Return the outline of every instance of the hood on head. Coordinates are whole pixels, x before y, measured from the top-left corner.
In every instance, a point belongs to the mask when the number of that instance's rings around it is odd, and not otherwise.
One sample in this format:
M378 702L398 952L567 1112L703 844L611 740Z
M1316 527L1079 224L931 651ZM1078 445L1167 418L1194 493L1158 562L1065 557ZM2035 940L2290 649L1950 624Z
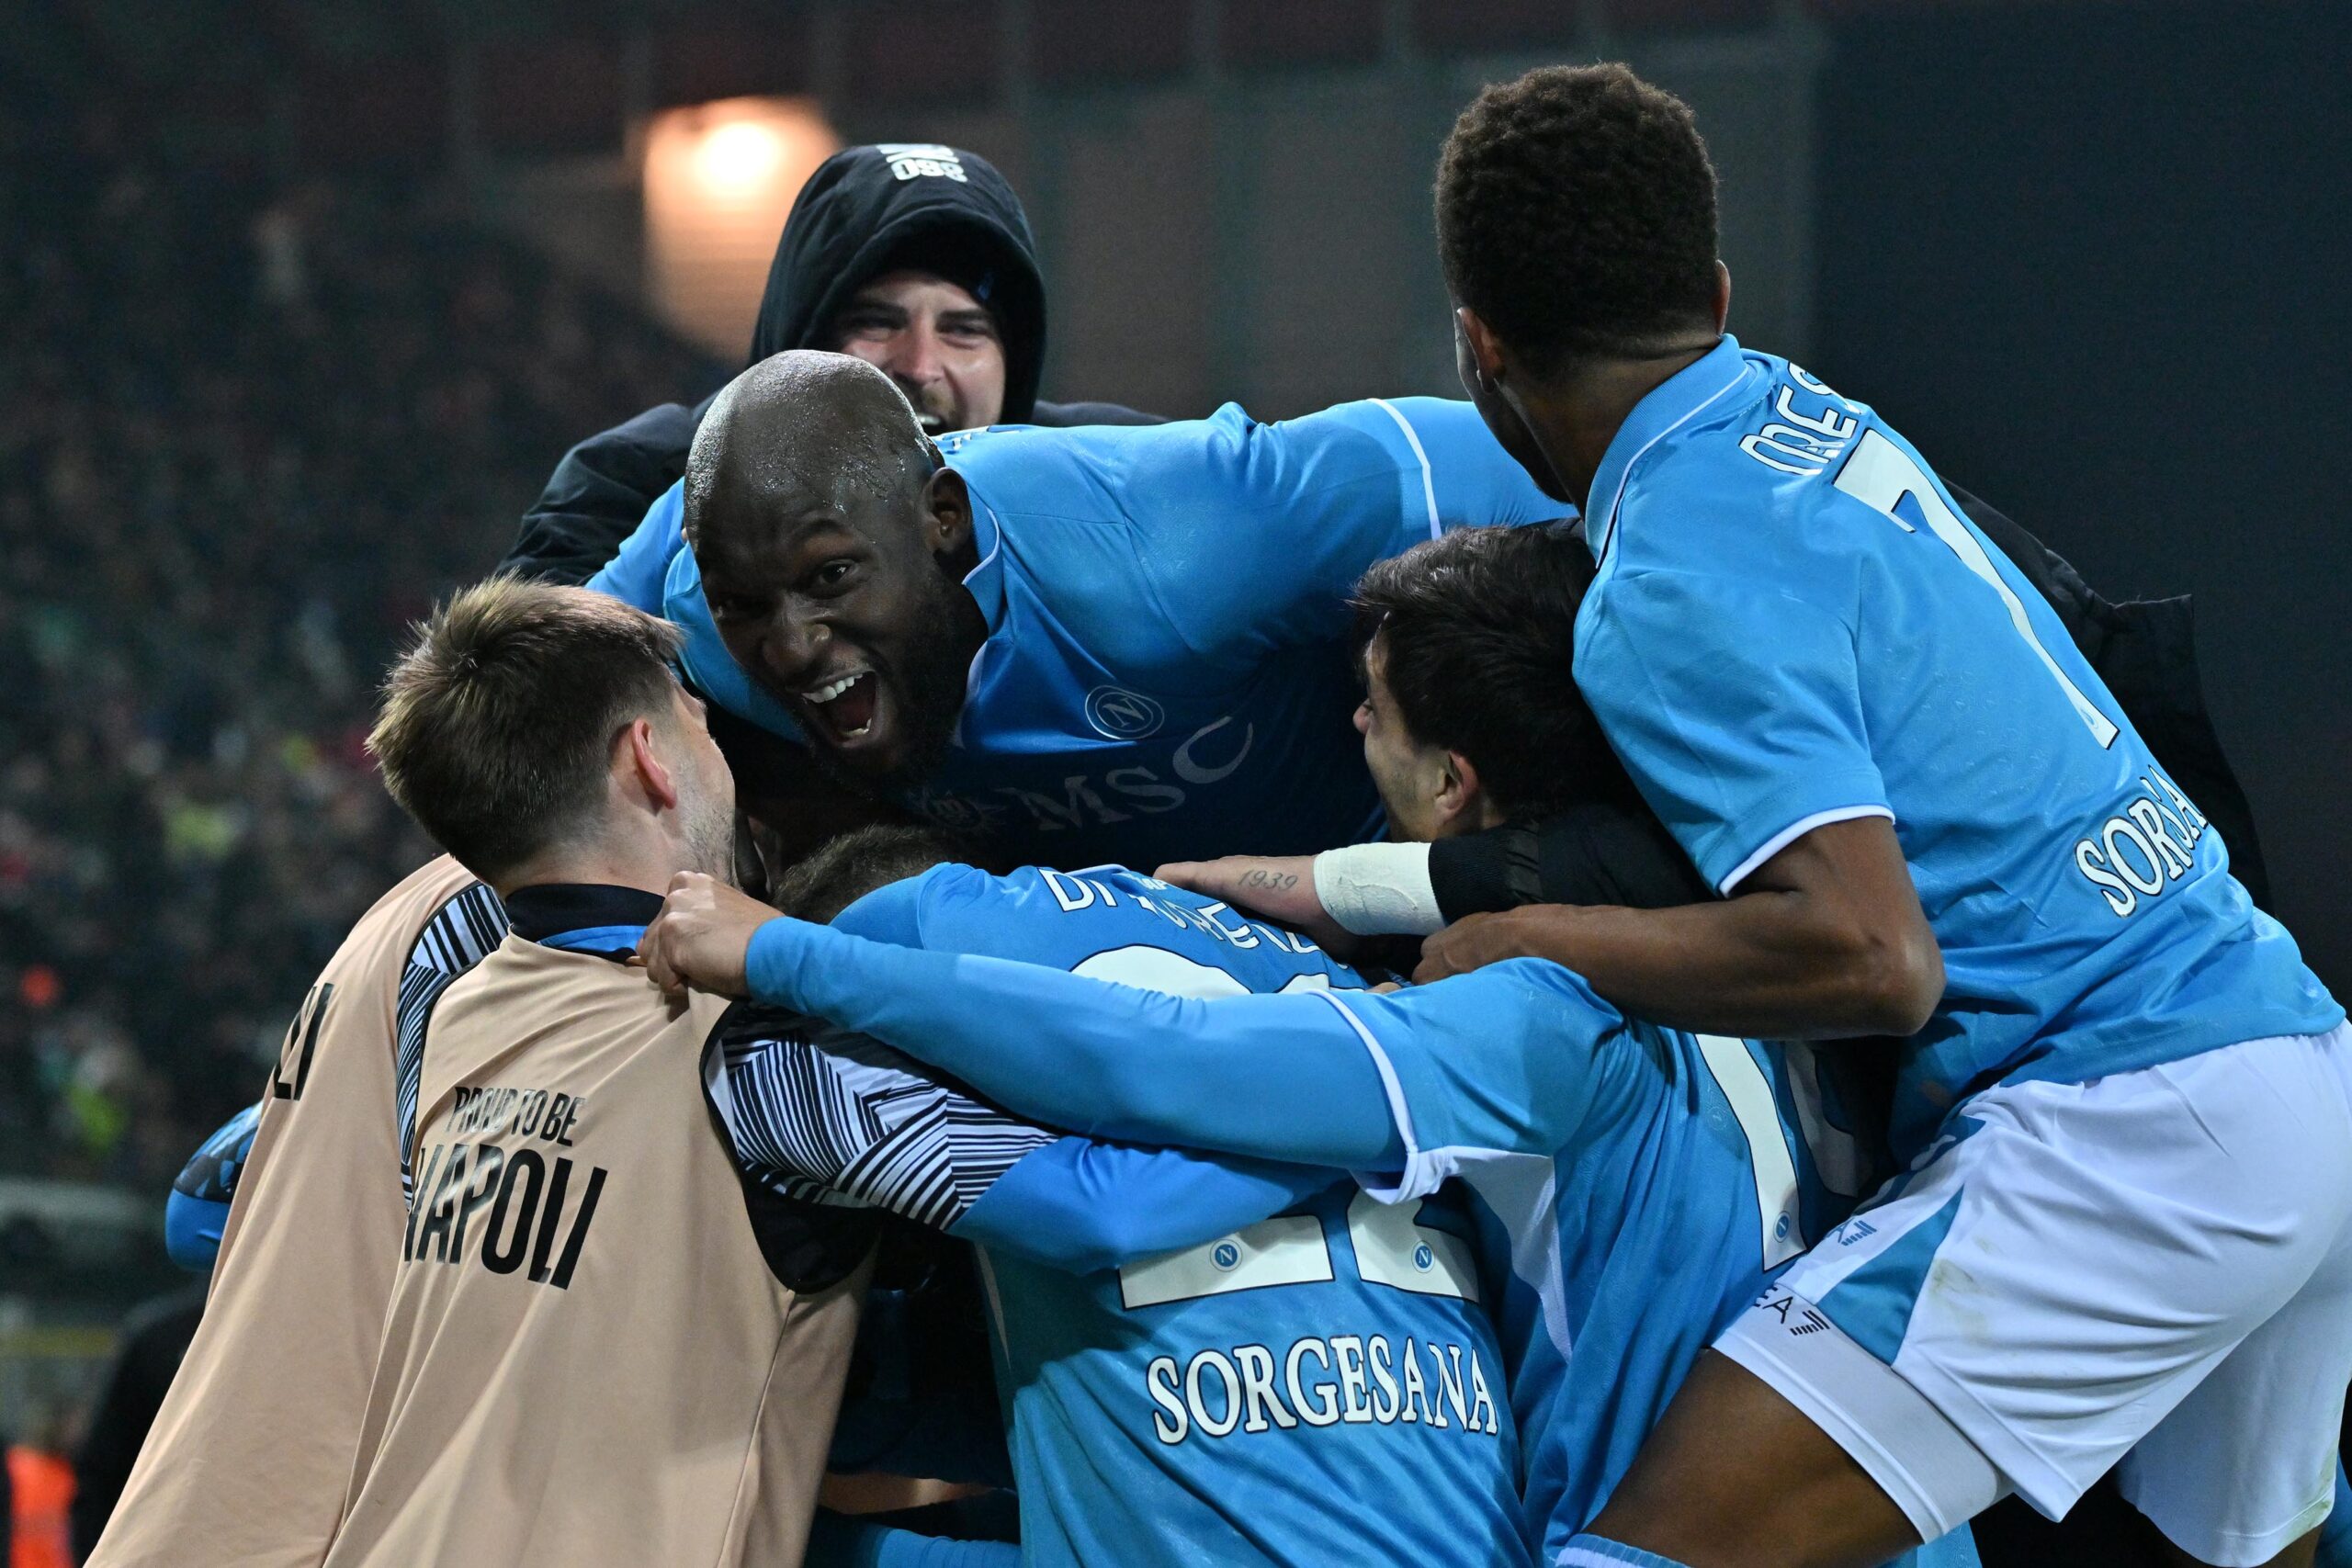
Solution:
M825 161L803 186L787 218L761 303L752 343L752 364L787 349L828 347L813 339L856 288L885 272L909 266L936 273L969 290L997 318L1007 363L1002 423L1026 423L1032 416L1044 355L1046 326L1045 295L1033 236L1018 197L998 170L977 154L936 144L878 144L847 148Z

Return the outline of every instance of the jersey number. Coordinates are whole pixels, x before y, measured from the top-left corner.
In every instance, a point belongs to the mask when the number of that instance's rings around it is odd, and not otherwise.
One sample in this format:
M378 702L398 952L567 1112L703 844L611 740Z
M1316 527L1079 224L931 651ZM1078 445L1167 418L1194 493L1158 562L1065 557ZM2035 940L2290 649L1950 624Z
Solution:
M1258 1288L1331 1281L1335 1266L1321 1221L1312 1214L1273 1217L1210 1243L1125 1265L1119 1269L1123 1304L1129 1310ZM1387 1205L1359 1192L1347 1212L1349 1236L1362 1280L1413 1292L1478 1301L1478 1292L1469 1247L1460 1236L1417 1224L1420 1203ZM1075 967L1075 973L1142 988L1204 999L1250 994L1249 987L1229 973L1165 950L1139 944L1098 953ZM1320 974L1301 974L1283 987L1284 994L1329 987Z
M2041 660L2102 749L2113 744L2119 728L2096 707L2061 669L2033 631L2024 605L2001 576L1981 542L1951 506L1916 460L1882 433L1873 429L1864 434L1833 481L1838 490L1885 514L1906 532L1917 531L1895 511L1906 495L1913 501L1937 537L1974 574L1998 593L2018 633Z

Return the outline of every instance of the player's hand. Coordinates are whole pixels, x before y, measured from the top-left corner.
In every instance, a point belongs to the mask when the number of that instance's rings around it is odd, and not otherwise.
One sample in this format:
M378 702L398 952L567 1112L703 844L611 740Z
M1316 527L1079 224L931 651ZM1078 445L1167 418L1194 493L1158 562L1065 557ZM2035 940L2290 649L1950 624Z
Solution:
M1342 951L1355 939L1329 917L1316 893L1312 855L1282 857L1230 856L1202 862L1172 863L1159 866L1154 874L1159 879L1222 901L1230 906L1298 930L1327 950Z
M704 873L682 873L674 876L659 916L647 930L639 953L653 981L674 995L689 987L739 998L747 996L746 960L751 937L763 924L778 917L775 909Z
M1425 939L1414 977L1417 984L1425 984L1516 957L1548 956L1542 944L1544 918L1550 906L1528 906L1509 910L1468 915Z

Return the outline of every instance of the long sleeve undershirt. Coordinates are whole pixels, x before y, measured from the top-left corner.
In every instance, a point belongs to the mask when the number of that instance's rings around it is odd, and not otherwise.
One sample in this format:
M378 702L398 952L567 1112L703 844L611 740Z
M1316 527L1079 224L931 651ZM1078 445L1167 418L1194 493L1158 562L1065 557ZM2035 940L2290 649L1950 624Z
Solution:
M872 943L827 928L779 918L754 933L746 963L751 989L759 999L811 1012L873 1036L960 1079L1017 1113L1091 1136L1178 1145L1341 1169L1385 1170L1401 1166L1405 1151L1379 1072L1351 1015L1317 994L1239 997L1206 1002L1121 987L1035 965Z

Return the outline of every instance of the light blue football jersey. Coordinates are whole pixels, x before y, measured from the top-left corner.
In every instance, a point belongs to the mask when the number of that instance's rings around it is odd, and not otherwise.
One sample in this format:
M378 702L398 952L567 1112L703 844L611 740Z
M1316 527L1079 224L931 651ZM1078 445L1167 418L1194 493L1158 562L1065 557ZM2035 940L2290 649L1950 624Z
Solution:
M1544 961L1515 960L1435 986L1345 1002L1394 1088L1398 1122L1411 1131L1402 1175L1374 1187L1385 1196L1413 1197L1455 1177L1471 1188L1482 1258L1509 1281L1497 1305L1526 1460L1526 1505L1544 1529L1543 1559L1550 1562L1600 1509L1699 1354L1782 1266L1849 1209L1854 1196L1827 1190L1799 1125L1809 1118L1837 1168L1854 1169L1859 1155L1836 1131L1837 1109L1821 1101L1813 1053L1792 1047L1629 1024L1572 972ZM1796 1094L1813 1097L1800 1116Z
M1498 1331L1519 1427L1528 1540L1547 1562L1591 1519L1705 1346L1786 1262L1840 1223L1881 1173L1848 1133L1826 1052L1631 1025L1566 968L1523 959L1392 996L1335 990L1175 1003L1045 970L845 941L841 932L779 919L753 938L749 965L756 993L875 1033L1025 1114L1111 1136L1177 1143L1275 1159L1337 1159L1396 1175L1363 1180L1367 1194L1402 1201L1468 1188L1473 1252ZM1961 1568L1976 1561L1966 1530L1921 1550L1917 1562Z
M1897 1151L1916 1150L1965 1094L1999 1079L2081 1080L2179 1058L2245 1039L2324 1031L2344 1017L2279 925L2252 907L2207 819L2161 770L2043 598L1964 517L1920 456L1875 414L1780 358L1744 350L1729 336L1636 405L1599 466L1588 524L1600 573L1577 619L1576 676L1628 771L1708 879L1725 890L1811 827L1863 814L1891 817L1947 970L1945 997L1904 1055L1894 1118Z
M1205 420L1133 427L999 427L951 435L941 446L970 488L980 563L967 580L989 631L973 667L956 740L939 772L901 803L1007 859L1069 867L1114 860L1144 866L1233 852L1309 852L1376 835L1379 807L1351 719L1361 694L1351 657L1348 592L1370 565L1453 527L1549 521L1567 510L1541 494L1464 402L1407 397L1345 404L1295 420L1261 424L1232 404ZM671 619L686 631L685 670L718 705L775 733L799 738L788 710L734 662L711 622L694 558L682 541L682 489L673 486L592 585Z
M1422 1203L1385 1205L1340 1182L1306 1204L1206 1245L1091 1274L1073 1274L981 1247L1022 1511L1024 1560L1035 1563L1506 1564L1523 1562L1517 1442L1496 1328L1487 1311L1458 1189ZM903 946L1005 957L1180 996L1236 996L1361 987L1363 980L1311 944L1124 869L1066 875L1029 869L1001 880L967 866L946 866L877 892L842 913L835 927ZM1000 1186L972 1206L975 1226L1001 1225Z

